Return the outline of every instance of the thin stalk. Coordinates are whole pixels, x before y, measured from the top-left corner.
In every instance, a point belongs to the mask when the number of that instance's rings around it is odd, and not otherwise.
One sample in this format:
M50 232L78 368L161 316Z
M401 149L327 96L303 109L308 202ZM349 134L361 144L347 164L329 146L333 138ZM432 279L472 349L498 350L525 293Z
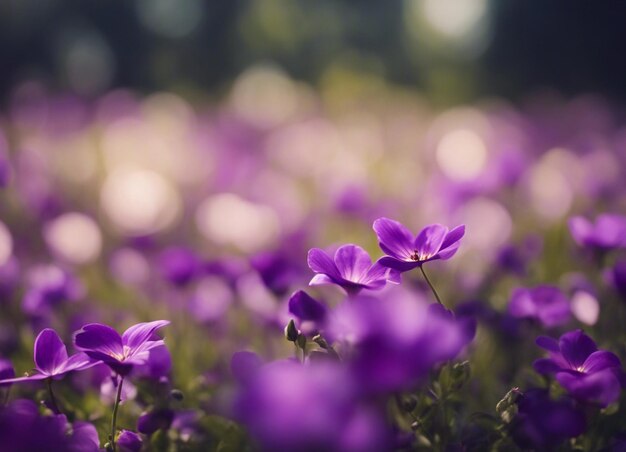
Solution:
M53 410L55 414L60 414L61 412L59 409L52 387L52 380L53 379L50 378L46 379L50 402Z
M121 375L119 383L117 390L115 402L113 410L111 426L111 431L109 439L113 451L117 450L116 449L115 435L116 431L117 416L120 402L121 400L121 395L124 378Z
M434 295L438 303L443 306L443 304L436 290L424 271L423 266L418 267L420 268L421 272Z

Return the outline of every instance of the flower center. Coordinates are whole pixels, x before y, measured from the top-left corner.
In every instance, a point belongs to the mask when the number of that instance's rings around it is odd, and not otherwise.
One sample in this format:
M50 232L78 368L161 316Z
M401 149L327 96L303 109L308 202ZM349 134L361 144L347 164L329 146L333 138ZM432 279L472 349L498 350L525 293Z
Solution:
M412 254L409 256L412 261L424 261L428 259L433 256L430 254L419 254L421 253L417 250L414 250L413 254Z

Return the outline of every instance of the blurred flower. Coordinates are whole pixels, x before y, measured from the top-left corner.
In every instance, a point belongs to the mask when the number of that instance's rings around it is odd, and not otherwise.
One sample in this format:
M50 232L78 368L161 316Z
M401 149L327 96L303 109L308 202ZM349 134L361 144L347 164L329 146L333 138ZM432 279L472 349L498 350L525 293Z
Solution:
M365 391L379 393L407 389L418 385L435 364L454 358L468 343L470 338L464 322L460 323L449 313L445 315L438 308L430 309L428 304L415 294L400 291L392 293L380 298L360 296L352 300L345 301L332 312L325 336L330 341L346 344L350 347L350 359L347 364L355 376L355 382Z
M325 252L317 247L309 250L307 259L309 267L317 274L311 279L309 285L337 284L351 294L357 294L361 289L380 290L389 282L398 283L398 273L383 266L378 262L372 264L371 258L365 250L356 245L349 244L341 246L335 253L334 260Z
M305 292L301 290L297 290L290 298L288 304L290 313L300 320L300 322L311 322L318 329L322 327L325 323L328 315L328 308L322 303L316 300Z
M609 278L622 300L626 302L626 260L620 260L615 263L609 274Z
M74 343L77 349L83 351L92 358L105 363L120 375L126 375L136 366L146 364L150 357L150 351L155 348L164 345L164 340L152 338L156 330L171 323L165 319L151 322L137 324L127 329L122 336L109 326L95 323L86 325L74 335Z
M603 249L622 248L626 247L626 216L615 214L601 214L596 219L595 224L583 217L579 216L573 217L569 220L568 225L573 238L581 246L588 246Z
M570 304L568 299L557 287L546 285L542 285L532 288L518 288L513 291L508 307L509 314L518 318L528 318L536 320L546 327L553 327L565 324L569 321L571 317Z
M254 439L258 441L262 450L337 451L384 451L389 449L386 427L380 417L368 407L359 405L355 397L354 384L341 368L328 363L305 366L289 360L273 362L262 367L254 375L240 390L236 398L234 408L236 418L245 424Z
M22 301L22 307L24 312L32 316L38 317L47 316L53 307L65 301L75 301L81 297L84 289L78 280L69 272L54 264L49 264L45 265L39 265L30 270L28 276L29 281L27 290Z
M41 331L37 337L34 344L34 356L35 368L39 373L23 377L12 378L1 380L0 383L11 383L27 381L43 380L48 378L59 379L63 377L67 372L84 370L98 364L83 353L78 353L69 357L66 348L57 333L53 330L48 328Z
M15 377L15 372L13 367L11 361L4 359L0 358L0 381L13 378ZM2 385L2 383L0 383L0 388Z
M182 286L192 281L195 276L197 276L201 267L201 261L191 250L181 247L170 247L163 251L159 257L158 263L162 276L171 283L178 286Z
M0 444L3 452L49 451L54 452L99 452L99 441L97 431L92 424L85 422L76 422L72 425L67 422L67 418L63 415L54 415L50 416L40 415L37 405L29 400L15 400L6 407L0 409Z
M584 413L575 407L571 400L565 399L555 401L550 399L548 391L543 389L531 389L520 396L517 402L519 412L511 424L511 435L516 443L524 449L529 448L536 450L551 450L567 439L579 436L586 430L586 421Z
M408 229L399 222L386 218L379 218L374 223L373 228L377 235L380 247L388 255L378 260L382 265L403 272L420 266L424 263L433 260L451 258L457 251L460 245L460 240L464 235L466 226L460 225L451 230L444 226L437 224L427 226L415 237Z
M122 430L117 439L117 446L120 452L138 452L141 450L143 442L141 438L137 433L127 430Z
M606 407L620 397L622 372L619 358L611 352L597 349L595 342L580 329L563 334L558 341L548 337L542 336L536 339L537 345L548 351L550 357L536 360L533 365L536 371L542 374L554 374L556 379L568 392L573 397L584 402L600 405Z

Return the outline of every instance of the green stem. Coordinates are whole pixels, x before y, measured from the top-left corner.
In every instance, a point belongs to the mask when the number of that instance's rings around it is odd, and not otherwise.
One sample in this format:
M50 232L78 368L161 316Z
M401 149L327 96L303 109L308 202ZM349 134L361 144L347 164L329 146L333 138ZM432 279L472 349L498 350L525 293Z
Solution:
M52 408L55 414L60 414L61 412L59 409L52 387L52 380L53 379L50 378L46 379L47 383L47 385L50 401Z
M115 402L113 410L111 426L111 431L109 439L113 451L117 450L116 449L116 444L115 439L117 418L118 410L121 399L121 395L124 378L120 376L119 384L117 390Z
M418 267L420 268L421 272L434 295L438 303L443 306L443 304L436 290L424 271L423 266Z

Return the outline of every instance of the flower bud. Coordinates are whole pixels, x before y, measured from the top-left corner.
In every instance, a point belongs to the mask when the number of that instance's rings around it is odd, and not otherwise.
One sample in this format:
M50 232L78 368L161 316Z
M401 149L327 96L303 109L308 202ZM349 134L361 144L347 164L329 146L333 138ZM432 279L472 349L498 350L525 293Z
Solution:
M286 327L285 326L284 332L286 339L291 342L295 342L297 341L299 336L300 336L300 332L296 327L295 323L293 319L291 319Z

